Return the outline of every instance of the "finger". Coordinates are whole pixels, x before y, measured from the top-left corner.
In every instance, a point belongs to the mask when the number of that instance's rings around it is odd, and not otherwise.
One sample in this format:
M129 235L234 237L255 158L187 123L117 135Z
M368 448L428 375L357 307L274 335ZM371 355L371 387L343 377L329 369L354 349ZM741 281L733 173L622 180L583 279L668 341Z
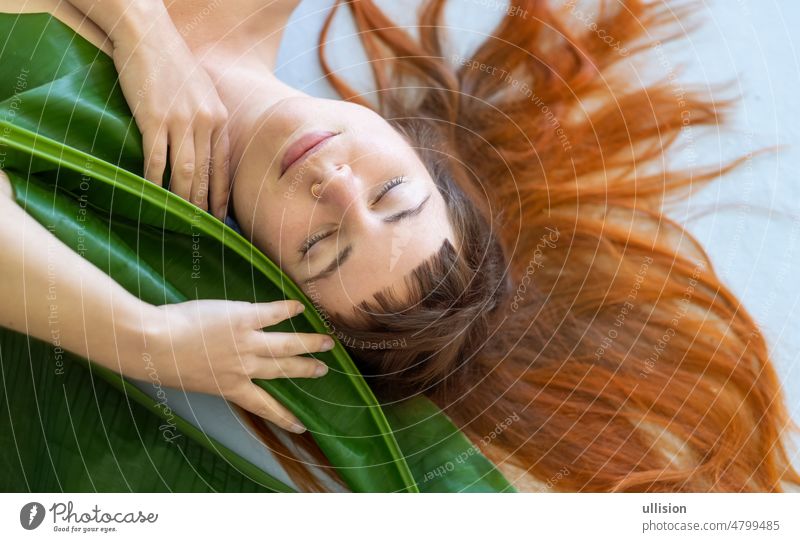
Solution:
M274 325L299 314L303 312L305 307L302 303L292 300L283 300L281 301L258 303L251 303L250 308L251 324L254 329L262 329Z
M208 209L209 178L210 168L210 133L206 130L201 129L195 134L194 143L196 167L194 171L194 175L192 180L190 201L199 207L204 210Z
M237 400L234 400L239 406L263 418L268 420L282 428L295 433L303 433L306 429L300 421L276 400L261 388L254 384L249 384L242 391Z
M172 178L170 184L170 190L177 195L186 200L190 201L192 183L195 171L195 160L194 139L191 133L187 131L185 125L181 125L170 129L169 133L170 151L170 156L172 168Z
M166 128L159 127L156 129L151 129L143 132L143 148L145 161L144 166L144 177L159 186L163 186L163 177L166 165L168 140Z
M267 360L261 357L255 356L249 366L254 367L247 374L252 378L265 379L288 378L318 378L324 376L328 371L328 366L325 364L312 358L297 356Z
M218 129L212 141L212 146L210 190L210 207L217 218L224 221L226 215L230 193L231 181L229 168L230 160L230 154L229 139L226 127Z
M327 351L333 348L334 342L328 335L321 334L299 333L259 332L259 339L261 344L256 346L255 354L275 359L295 356L308 353L321 352Z

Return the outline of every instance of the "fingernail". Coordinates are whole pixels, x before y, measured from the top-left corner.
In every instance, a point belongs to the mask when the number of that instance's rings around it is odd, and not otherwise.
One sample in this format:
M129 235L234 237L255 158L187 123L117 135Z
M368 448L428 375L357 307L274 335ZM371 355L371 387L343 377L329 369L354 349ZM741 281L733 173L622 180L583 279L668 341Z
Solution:
M333 349L334 345L334 341L331 338L327 338L323 340L322 347L322 351L327 351Z
M294 313L292 314L296 315L301 314L305 309L305 305L301 303L297 303L296 307L295 305Z
M303 433L307 430L306 427L299 422L295 422L290 429L293 433L299 434Z
M328 371L328 366L323 363L318 363L316 368L315 371L315 377L320 377L325 375Z

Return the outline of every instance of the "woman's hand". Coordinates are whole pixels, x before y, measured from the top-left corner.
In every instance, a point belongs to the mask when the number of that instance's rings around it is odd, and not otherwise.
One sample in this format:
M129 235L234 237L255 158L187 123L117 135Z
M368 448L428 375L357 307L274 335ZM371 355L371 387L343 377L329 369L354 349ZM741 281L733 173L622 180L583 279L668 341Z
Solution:
M123 374L143 380L157 380L166 386L219 395L287 430L299 433L306 429L285 407L250 380L284 378L316 378L328 373L325 363L300 355L330 350L334 343L329 336L322 334L263 332L262 328L276 324L302 312L303 305L295 301L282 301L263 303L200 300L154 307L146 322L147 349L143 356L124 362L128 367L120 367Z
M113 59L119 74L120 86L142 134L145 160L145 178L161 186L167 158L171 166L170 191L205 210L211 209L215 216L224 221L230 187L229 168L229 143L226 125L228 115L207 72L199 64L179 33L173 27L158 33L151 31L141 37L138 33L116 34L113 40Z
M294 416L251 380L282 378L312 378L324 375L328 369L324 364L301 354L331 350L334 341L325 334L280 333L260 331L300 313L303 305L296 301L253 303L218 300L202 300L159 306L143 302L57 238L17 204L11 193L12 187L5 174L0 172L0 273L0 325L51 343L128 377L183 389L221 395L244 408L289 430L301 432L305 429ZM59 374L63 367L49 368Z
M264 332L260 330L302 313L304 306L296 301L253 303L219 300L202 300L158 306L144 303L62 242L24 211L13 199L11 182L0 170L0 244L5 248L0 254L0 325L46 341L58 340L57 345L128 377L176 388L219 395L290 431L301 432L306 428L289 412L251 379L298 378L316 378L328 373L326 364L301 354L331 350L334 343L326 334ZM57 274L58 292L52 289L53 260L59 262ZM60 317L53 323L54 309ZM34 245L42 250L25 250Z
M113 46L113 59L119 75L120 86L143 137L145 178L161 186L167 160L171 165L170 190L205 210L209 209L222 221L225 217L230 188L229 167L229 143L226 125L228 115L210 78L188 47L181 33L176 29L162 0L67 0L107 33Z

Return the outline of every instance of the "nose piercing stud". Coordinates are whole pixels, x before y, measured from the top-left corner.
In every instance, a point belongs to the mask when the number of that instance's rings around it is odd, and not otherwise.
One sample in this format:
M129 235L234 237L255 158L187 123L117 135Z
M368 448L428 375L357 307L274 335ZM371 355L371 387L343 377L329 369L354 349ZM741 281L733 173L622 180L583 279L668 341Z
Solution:
M321 190L322 184L320 183L313 183L311 187L311 194L318 200L321 196Z

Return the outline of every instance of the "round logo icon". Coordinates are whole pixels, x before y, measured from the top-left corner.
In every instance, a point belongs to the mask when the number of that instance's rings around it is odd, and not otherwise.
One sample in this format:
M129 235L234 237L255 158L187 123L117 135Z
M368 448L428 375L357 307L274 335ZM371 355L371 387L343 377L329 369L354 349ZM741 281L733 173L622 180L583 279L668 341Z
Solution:
M30 502L22 507L20 511L20 522L23 528L27 530L33 530L40 526L44 519L45 515L45 510L43 504L36 502Z

